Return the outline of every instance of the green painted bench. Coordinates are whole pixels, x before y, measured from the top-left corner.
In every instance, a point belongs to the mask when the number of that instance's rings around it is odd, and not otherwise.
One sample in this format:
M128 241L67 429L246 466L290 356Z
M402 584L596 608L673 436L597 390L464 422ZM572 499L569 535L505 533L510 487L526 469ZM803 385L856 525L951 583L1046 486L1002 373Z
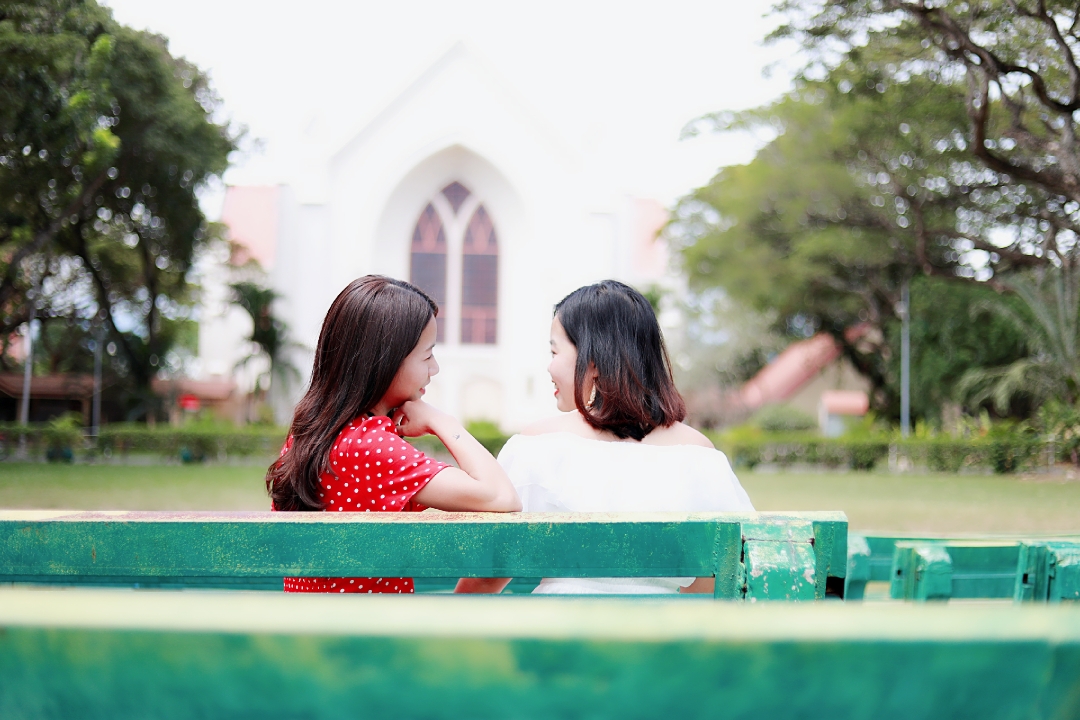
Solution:
M469 577L626 577L715 576L715 598L761 600L812 600L842 594L847 563L847 521L843 513L541 514L430 513L404 514L1 511L0 516L0 582L75 585L80 584L188 588L280 589L283 576L409 576L422 579Z
M922 600L968 599L973 598L1052 602L1080 599L1080 538L967 538L963 539L862 536L852 534L849 538L845 598L854 599L862 598L867 582L890 582L890 595L893 599Z
M978 718L982 720L1072 720L1080 716L1080 606L970 606L815 603L728 603L654 600L397 596L300 596L273 593L129 591L116 589L0 588L0 717L46 719L321 718L531 719L536 718L836 718L874 720Z
M1080 542L1026 541L1021 543L1018 561L1017 580L1014 592L1014 600L1022 602L1046 600L1052 602L1065 600L1080 601Z

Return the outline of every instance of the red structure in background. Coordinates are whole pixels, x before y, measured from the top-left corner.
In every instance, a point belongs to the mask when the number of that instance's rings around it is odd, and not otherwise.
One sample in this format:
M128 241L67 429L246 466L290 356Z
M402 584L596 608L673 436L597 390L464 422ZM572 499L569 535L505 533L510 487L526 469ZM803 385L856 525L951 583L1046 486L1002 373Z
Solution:
M86 374L54 374L33 377L31 381L29 416L30 422L44 422L68 413L78 413L83 416L85 424L89 425L93 387L93 376ZM0 373L0 421L13 422L18 419L18 407L23 393L23 373Z

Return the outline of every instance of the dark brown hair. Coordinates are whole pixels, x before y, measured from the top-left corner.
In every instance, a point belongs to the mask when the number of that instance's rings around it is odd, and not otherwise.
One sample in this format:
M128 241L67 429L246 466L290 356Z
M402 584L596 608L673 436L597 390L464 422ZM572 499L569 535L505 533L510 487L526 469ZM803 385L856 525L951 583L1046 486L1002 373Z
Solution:
M666 427L684 419L686 415L685 403L675 387L662 334L653 308L643 294L624 284L611 279L575 290L555 306L555 314L578 353L575 371L574 403L588 424L599 430L612 432L618 437L640 440L658 426ZM586 407L586 388L590 367L596 370L596 394L591 407Z
M323 504L319 497L320 476L330 469L330 450L339 432L352 420L371 411L387 392L401 364L416 346L425 327L438 310L436 303L422 291L407 282L376 275L369 275L351 282L334 300L324 320L317 345L309 388L296 407L290 430L292 448L269 467L266 477L267 490L277 510L323 510Z

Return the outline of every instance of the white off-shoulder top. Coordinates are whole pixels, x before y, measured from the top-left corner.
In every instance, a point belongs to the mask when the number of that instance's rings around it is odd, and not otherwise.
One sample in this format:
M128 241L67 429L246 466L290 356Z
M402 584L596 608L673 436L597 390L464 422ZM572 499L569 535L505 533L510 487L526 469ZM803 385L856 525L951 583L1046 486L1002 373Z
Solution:
M521 497L524 512L658 512L753 511L753 506L722 451L695 445L658 446L629 441L611 442L588 439L566 431L532 436L515 435L508 440L497 458ZM654 594L673 593L690 584L695 578L545 578L533 592L551 594Z

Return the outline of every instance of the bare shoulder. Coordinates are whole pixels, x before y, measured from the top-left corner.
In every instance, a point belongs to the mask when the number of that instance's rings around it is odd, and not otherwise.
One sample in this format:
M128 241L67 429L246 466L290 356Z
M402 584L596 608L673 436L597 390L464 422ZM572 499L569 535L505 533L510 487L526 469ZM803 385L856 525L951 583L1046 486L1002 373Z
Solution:
M694 445L714 449L714 445L704 434L684 423L679 422L665 428L656 428L645 438L644 442L657 445Z
M568 412L547 418L533 423L522 430L520 434L528 436L539 435L560 432L580 433L581 427L584 423L577 412Z

